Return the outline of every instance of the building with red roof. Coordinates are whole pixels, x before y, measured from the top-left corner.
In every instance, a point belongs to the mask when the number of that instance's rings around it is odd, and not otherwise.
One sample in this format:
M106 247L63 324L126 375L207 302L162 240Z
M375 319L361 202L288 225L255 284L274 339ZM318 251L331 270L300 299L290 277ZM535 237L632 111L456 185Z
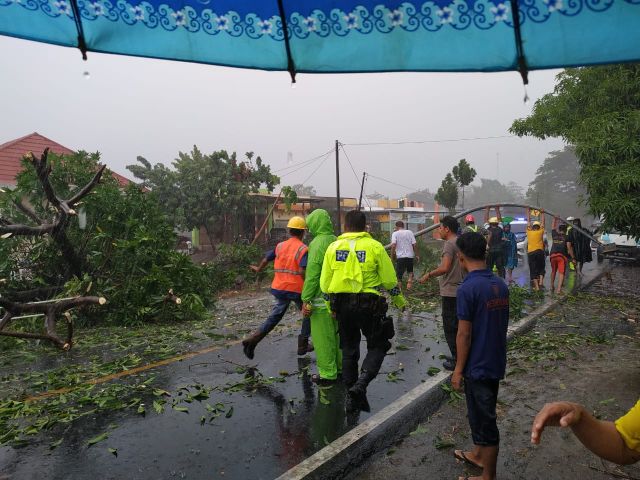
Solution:
M17 139L12 140L0 145L0 186L7 186L11 187L16 185L16 176L22 169L22 158L31 151L38 158L47 147L53 152L57 154L72 154L76 152L36 132L35 132ZM131 181L125 177L114 172L110 174L119 182L121 186L127 186Z

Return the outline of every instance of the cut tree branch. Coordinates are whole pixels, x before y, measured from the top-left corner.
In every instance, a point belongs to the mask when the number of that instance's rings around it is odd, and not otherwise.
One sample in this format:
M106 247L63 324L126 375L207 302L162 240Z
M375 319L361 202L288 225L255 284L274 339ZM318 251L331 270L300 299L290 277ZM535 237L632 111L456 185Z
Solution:
M91 181L77 193L66 202L69 206L73 207L83 198L92 191L93 188L98 184L105 169L107 165L102 165L97 172Z
M38 224L43 224L44 222L40 219L32 208L25 205L20 201L14 198L13 203L16 207L16 208L33 221Z
M44 339L49 340L64 350L68 350L72 347L73 325L71 317L66 311L76 307L82 307L90 305L104 305L106 301L105 297L85 296L79 296L79 297L41 302L21 304L0 298L0 306L6 311L0 322L0 335L22 338ZM40 314L44 316L44 325L46 333L38 333L11 331L4 330L14 318L25 314ZM56 333L55 329L56 321L56 317L62 312L66 320L67 330L66 340L62 340Z

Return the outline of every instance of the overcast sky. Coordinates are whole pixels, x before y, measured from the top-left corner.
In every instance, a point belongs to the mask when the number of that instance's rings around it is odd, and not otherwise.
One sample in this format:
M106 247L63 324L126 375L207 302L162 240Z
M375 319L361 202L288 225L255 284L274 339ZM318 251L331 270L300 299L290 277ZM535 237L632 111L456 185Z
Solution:
M348 144L361 143L419 141L507 135L512 121L530 113L534 100L552 90L557 70L530 73L529 104L523 103L524 89L519 73L465 74L381 74L299 75L296 89L292 89L287 72L266 72L89 53L89 60L84 63L78 50L0 37L0 78L2 109L0 120L0 143L36 131L70 148L101 152L103 162L119 173L131 176L125 167L141 155L153 163L171 163L179 151L188 151L195 145L205 152L220 149L239 152L253 151L282 176L283 186L305 181L323 195L335 194L335 158L332 153L321 166L322 158L290 173L294 168L284 169L330 151L336 139L342 142L359 181L341 151L341 194L357 197L362 170L388 181L369 178L364 191L396 196L427 187L435 192L445 174L463 157L478 171L478 178L497 178L503 183L513 181L526 187L548 152L563 147L559 140L542 141L514 138L418 144L357 146Z

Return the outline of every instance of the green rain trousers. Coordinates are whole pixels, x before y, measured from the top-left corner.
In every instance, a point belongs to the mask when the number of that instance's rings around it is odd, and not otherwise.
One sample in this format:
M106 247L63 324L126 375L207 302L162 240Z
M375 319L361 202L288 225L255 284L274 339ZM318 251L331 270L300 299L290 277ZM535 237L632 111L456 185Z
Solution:
M336 319L334 319L326 307L320 308L314 306L311 317L311 335L313 340L318 372L322 379L335 380L342 369L342 353L339 344L338 324Z
M317 363L318 373L322 379L335 380L342 369L342 355L339 346L338 326L336 321L330 314L325 300L319 287L322 265L327 247L336 240L328 211L321 209L316 209L307 216L306 221L309 232L313 235L313 239L309 246L304 286L302 293L302 301L312 305L311 324L311 331Z

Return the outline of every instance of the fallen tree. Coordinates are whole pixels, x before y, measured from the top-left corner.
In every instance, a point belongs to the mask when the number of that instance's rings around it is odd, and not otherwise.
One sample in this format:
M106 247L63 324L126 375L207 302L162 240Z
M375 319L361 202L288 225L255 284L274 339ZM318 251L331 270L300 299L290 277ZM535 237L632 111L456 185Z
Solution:
M249 259L232 255L233 265L229 268L217 264L195 265L189 256L177 251L177 236L162 209L157 195L133 183L123 186L100 163L99 153L80 152L62 156L49 152L38 159L28 154L23 160L23 169L16 178L16 188L0 192L0 298L4 304L0 303L0 348L16 346L7 337L46 339L63 348L72 347L73 325L68 325L65 339L63 319L72 319L76 326L107 325L133 326L154 322L168 322L205 319L216 291L225 286L234 267L250 263ZM42 323L17 324L20 319L43 316L43 331L35 331ZM243 252L252 262L255 248ZM56 321L62 327L54 338ZM103 297L108 299L108 303L100 303Z
M0 214L0 237L5 240L13 236L28 236L35 237L49 235L58 247L68 266L67 274L81 276L86 269L85 262L67 236L66 231L71 216L77 215L76 208L79 203L98 184L105 169L104 165L99 168L92 179L74 195L67 199L60 198L50 182L51 166L48 162L48 147L38 160L31 152L29 159L36 173L49 207L55 212L52 219L42 220L32 207L24 203L22 198L11 200L17 209L37 225L28 225L16 223ZM105 297L87 296L77 296L72 298L56 299L45 301L29 301L45 291L50 293L59 291L58 287L44 289L35 289L14 293L15 297L22 300L12 300L0 297L0 306L4 311L0 321L0 335L22 338L41 339L49 340L66 351L72 347L73 323L69 310L75 308L106 303ZM37 333L5 330L11 321L23 316L43 316L45 333ZM62 340L56 333L56 324L60 314L64 314L67 327L66 339Z

